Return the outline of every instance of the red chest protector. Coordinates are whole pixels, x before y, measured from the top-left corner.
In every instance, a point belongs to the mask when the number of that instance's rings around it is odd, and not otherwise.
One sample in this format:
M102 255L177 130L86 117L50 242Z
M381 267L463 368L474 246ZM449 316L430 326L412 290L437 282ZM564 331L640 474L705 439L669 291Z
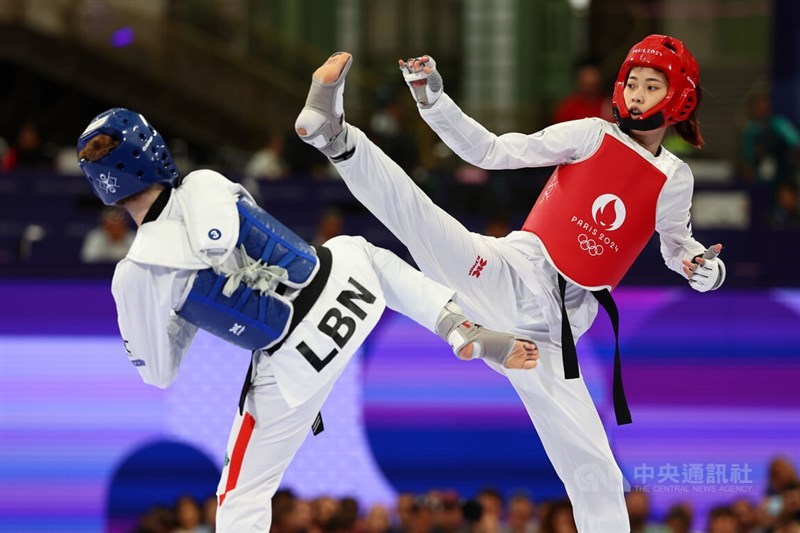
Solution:
M629 269L654 232L657 199L666 180L666 175L632 149L607 133L597 152L583 162L558 166L537 200L523 226L523 230L532 232L540 238L551 263L565 278L578 285L591 290L615 288Z

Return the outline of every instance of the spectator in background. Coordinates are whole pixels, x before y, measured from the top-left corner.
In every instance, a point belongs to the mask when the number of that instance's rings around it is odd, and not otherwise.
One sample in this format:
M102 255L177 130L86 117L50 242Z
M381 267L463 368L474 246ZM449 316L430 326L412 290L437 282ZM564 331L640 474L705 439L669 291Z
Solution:
M739 169L743 181L753 187L755 207L754 217L757 223L764 224L772 221L776 204L776 192L780 184L787 183L797 187L800 169L800 134L795 126L785 117L773 114L769 97L766 91L757 91L748 98L748 120L742 133L741 139Z
M800 479L794 466L787 457L779 456L771 460L768 467L768 483L766 491L766 496L781 495L786 488L800 483Z
M577 533L577 528L574 522L572 504L567 500L551 503L546 514L543 518L539 533Z
M344 219L341 211L334 207L329 207L322 211L315 236L311 243L318 247L330 239L342 234L344 230Z
M338 512L339 502L333 498L328 496L322 496L314 499L311 502L312 529L319 531L326 531L327 524L331 521Z
M411 510L408 533L433 533L433 510L430 505L431 503L426 497L416 498Z
M800 533L800 519L792 519L790 521L780 525L774 530L774 533Z
M739 533L738 524L735 514L733 512L729 507L715 507L709 512L708 527L708 533Z
M102 211L99 226L89 231L84 239L80 255L83 263L101 263L105 262L116 263L125 257L135 237L135 232L131 229L124 211L115 207L107 207Z
M202 523L202 516L201 509L197 501L192 496L183 496L178 501L176 505L176 517L178 526L173 533L212 533L212 529L206 524Z
M741 151L743 176L748 180L760 182L779 182L796 180L800 160L800 134L794 124L785 117L773 114L769 97L766 91L757 91L748 98L748 119L741 137Z
M401 100L395 90L387 87L381 87L376 97L376 109L370 119L370 137L384 152L407 172L411 173L419 162L419 155L414 137L409 131L405 123L407 114L404 106L405 100Z
M310 502L304 499L297 498L295 502L294 514L296 531L303 533L307 533L312 531L312 515Z
M457 492L451 490L440 493L439 501L434 514L434 528L437 533L457 533L465 531L464 522L464 518L461 506L461 502Z
M798 198L798 185L788 182L778 183L776 190L776 205L772 217L772 227L775 229L800 229L800 201Z
M639 490L633 490L626 495L626 502L630 523L631 533L659 533L664 530L650 522L650 517L649 498L647 493Z
M168 507L162 506L156 506L140 517L137 527L134 531L136 533L173 533L177 525L174 511Z
M795 482L790 484L785 487L781 495L782 503L782 508L777 521L779 527L783 526L787 526L788 530L795 522L800 522L800 484Z
M203 522L208 525L211 532L216 531L216 522L217 500L215 495L211 495L203 501Z
M363 533L388 533L390 530L390 518L389 511L385 506L378 504L374 504L369 510L363 522Z
M272 516L271 533L296 533L294 518L296 498L293 492L288 489L278 489L272 498Z
M284 157L284 134L274 131L270 135L264 145L251 156L245 166L243 185L256 199L260 198L259 180L276 180L285 179L289 173L289 169Z
M359 513L359 503L355 498L348 496L340 499L338 511L335 516L341 525L341 528L345 531L352 532L358 529Z
M598 117L608 121L613 121L611 95L606 93L599 67L594 62L585 61L578 65L575 75L575 87L574 92L561 101L558 105L553 118L554 123L564 122L592 117Z
M511 228L507 218L500 213L497 213L489 215L485 223L483 234L492 237L500 238L504 237L510 233Z
M501 494L497 489L488 487L483 489L478 493L476 498L482 509L482 515L477 527L478 533L498 533L500 529L500 525L503 519L503 512L504 502Z
M739 527L740 533L760 533L763 531L759 526L760 520L759 511L755 505L748 498L740 498L733 502L731 506L732 511L736 517Z
M529 497L523 494L517 494L510 499L507 512L507 523L501 530L502 533L536 533L538 530L538 525L535 519L535 510L533 502Z
M391 530L395 533L408 533L410 530L410 526L412 511L415 504L415 498L413 494L409 493L402 493L397 496L395 511L397 521L394 528Z
M692 515L690 505L680 503L674 505L668 510L665 521L666 521L666 531L670 533L691 533Z
M26 121L21 127L18 133L14 144L8 148L3 157L1 166L3 171L10 171L20 169L51 169L53 165L53 158L48 155L42 143L38 128L34 122L30 121Z
M763 525L770 531L776 531L779 526L788 528L791 526L785 524L793 519L793 514L800 512L800 480L793 464L785 457L780 456L775 458L769 463L768 470L766 496L761 505Z

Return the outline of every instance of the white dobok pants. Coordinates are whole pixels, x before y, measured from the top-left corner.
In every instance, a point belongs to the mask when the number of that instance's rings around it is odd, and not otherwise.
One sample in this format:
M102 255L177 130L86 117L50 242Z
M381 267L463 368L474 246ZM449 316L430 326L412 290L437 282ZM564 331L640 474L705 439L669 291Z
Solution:
M506 370L498 365L487 363L508 378L522 400L547 453L573 504L575 520L580 533L623 533L629 531L629 522L624 498L622 473L616 463L599 416L582 378L566 380L564 374L560 341L561 321L556 272L547 262L536 237L526 232L514 232L509 237L498 239L473 233L432 202L400 168L355 127L349 126L356 145L354 156L335 165L354 196L382 222L406 246L424 274L456 291L456 300L470 318L488 327L529 338L536 342L540 353L540 363L535 370ZM596 314L597 305L590 293L571 284L567 292L566 302L575 340L588 329Z
M306 438L318 412L350 359L376 324L386 306L402 313L432 331L441 310L453 296L453 291L427 278L389 251L374 247L361 237L335 237L324 245L332 252L332 267L328 282L313 307L274 354L256 353L252 386L247 394L243 412L237 413L228 442L225 463L218 489L217 531L223 533L268 532L271 524L271 501L290 462Z

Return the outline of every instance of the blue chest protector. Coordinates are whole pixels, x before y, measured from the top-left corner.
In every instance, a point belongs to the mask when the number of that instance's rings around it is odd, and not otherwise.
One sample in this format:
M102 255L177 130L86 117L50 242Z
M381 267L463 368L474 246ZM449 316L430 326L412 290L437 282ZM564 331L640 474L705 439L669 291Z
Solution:
M289 329L294 310L291 302L276 291L281 284L293 288L303 288L311 282L319 267L319 261L312 247L268 213L245 198L238 200L239 232L237 246L243 254L244 267L233 273L218 273L210 268L198 271L184 305L177 313L184 320L236 345L249 350L268 348L282 339Z

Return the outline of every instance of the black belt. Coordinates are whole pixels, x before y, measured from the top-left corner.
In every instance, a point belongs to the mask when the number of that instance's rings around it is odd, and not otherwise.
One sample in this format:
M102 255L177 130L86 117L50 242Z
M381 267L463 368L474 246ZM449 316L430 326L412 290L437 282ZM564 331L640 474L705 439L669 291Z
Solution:
M611 321L615 336L615 351L613 385L613 397L615 414L618 425L630 424L632 419L624 391L622 376L619 342L619 315L617 307L609 291L605 289L600 291L592 291L593 296L606 311ZM565 375L565 379L574 379L579 377L579 370L576 350L567 313L565 301L566 281L559 273L558 280L561 301L562 323L562 357Z
M309 285L303 288L293 302L294 313L289 328L281 341L266 351L270 356L282 347L285 341L305 317L316 302L326 285L330 275L332 264L332 255L329 249L319 245L316 249L317 256L320 263L319 270ZM252 357L240 396L239 403L239 413L243 414L244 403L252 383L253 359ZM314 435L320 433L324 428L320 414L318 414L313 426Z

